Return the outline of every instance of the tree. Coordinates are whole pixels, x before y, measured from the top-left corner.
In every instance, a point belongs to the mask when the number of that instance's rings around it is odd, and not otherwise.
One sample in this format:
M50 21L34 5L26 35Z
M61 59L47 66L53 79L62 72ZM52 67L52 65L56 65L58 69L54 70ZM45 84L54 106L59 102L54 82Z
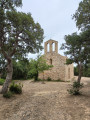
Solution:
M0 55L3 55L7 62L7 68L6 66L7 73L6 80L2 88L1 94L2 93L6 93L8 91L8 87L12 78L13 71L12 58L14 58L16 56L22 57L26 56L27 53L32 52L30 53L35 53L42 49L41 43L43 42L43 30L39 24L40 23L35 23L30 13L17 12L15 8L22 5L22 0L4 0L6 1L0 0Z
M83 76L88 77L90 77L90 62L88 63L86 63L88 64L84 66L83 75Z
M90 29L90 0L84 0L79 3L79 7L78 8L73 16L73 20L74 18L76 22L76 25L78 28L83 30L84 29L85 30Z
M21 60L17 61L13 60L13 77L12 75L13 80L19 79L17 80L22 79L27 79L29 69L28 65L29 67L29 60L25 58L24 58Z
M74 75L77 76L78 76L79 72L78 74L78 66L75 66L74 69Z
M29 74L32 74L34 76L34 80L37 81L38 79L39 72L45 72L43 71L48 70L52 67L54 66L50 65L47 64L45 58L44 60L44 56L37 56L37 58L35 59L31 59L30 64L30 70Z
M81 76L86 77L90 77L90 63L88 63L84 65L83 68L83 75ZM74 69L74 75L77 76L78 76L78 66L75 66Z
M61 49L66 49L65 55L69 55L70 57L69 61L68 59L67 62L68 64L73 63L73 62L77 64L78 65L78 69L79 73L77 81L80 83L81 78L83 74L83 65L88 64L86 63L90 62L90 51L89 53L90 49L90 41L89 43L90 39L90 34L86 35L88 34L86 33L90 31L87 31L83 32L78 35L77 33L73 33L72 35L66 35L65 38L65 43L63 43Z
M1 79L3 72L4 74L5 66L5 62L6 64L4 57L0 55L0 77Z

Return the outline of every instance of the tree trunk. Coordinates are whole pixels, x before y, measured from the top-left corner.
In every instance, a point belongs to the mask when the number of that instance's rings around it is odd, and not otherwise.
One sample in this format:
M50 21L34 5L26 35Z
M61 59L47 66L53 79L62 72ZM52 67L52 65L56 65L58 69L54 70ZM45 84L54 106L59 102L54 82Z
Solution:
M8 90L9 85L12 79L13 69L12 61L10 59L10 62L9 60L6 68L7 74L5 83L3 85L1 92L3 94L7 92Z
M38 81L38 70L37 73L36 73L34 81Z
M81 62L78 66L79 75L78 76L77 82L80 84L80 82L82 75L82 70L83 68Z
M44 75L44 70L43 72L43 78L42 83L45 84Z
M44 70L43 72L43 81L44 79Z

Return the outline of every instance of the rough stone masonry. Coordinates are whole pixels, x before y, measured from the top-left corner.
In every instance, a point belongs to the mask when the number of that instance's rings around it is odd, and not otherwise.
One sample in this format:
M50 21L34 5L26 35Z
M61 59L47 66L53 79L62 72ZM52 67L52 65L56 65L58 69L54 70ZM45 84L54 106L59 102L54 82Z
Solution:
M74 76L74 69L73 64L67 65L65 64L66 62L67 57L63 56L58 53L58 42L54 40L49 39L51 40L49 40L44 43L44 57L46 60L47 64L52 65L54 66L49 70L44 71L44 73L40 73L39 76L40 79L47 79L48 77L52 79L53 80L59 80L57 79L64 80L64 81L71 80Z

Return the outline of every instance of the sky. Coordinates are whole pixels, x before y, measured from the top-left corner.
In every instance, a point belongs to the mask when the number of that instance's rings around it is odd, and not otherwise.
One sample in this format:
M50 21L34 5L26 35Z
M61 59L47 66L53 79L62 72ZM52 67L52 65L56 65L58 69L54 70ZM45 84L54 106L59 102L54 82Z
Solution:
M59 50L58 52L62 55L64 55L64 51L60 50L61 44L64 43L64 36L69 34L73 34L71 33L78 31L78 28L77 30L75 22L76 21L72 20L72 16L75 12L76 11L81 0L21 0L23 1L23 5L21 9L20 7L18 10L26 13L31 13L34 20L40 24L44 31L44 37L46 38L44 38L42 46L44 46L44 42L50 39L52 39L58 41L58 46ZM38 55L36 54L29 54L28 57L30 58L34 58ZM44 50L43 49L42 54L44 54Z

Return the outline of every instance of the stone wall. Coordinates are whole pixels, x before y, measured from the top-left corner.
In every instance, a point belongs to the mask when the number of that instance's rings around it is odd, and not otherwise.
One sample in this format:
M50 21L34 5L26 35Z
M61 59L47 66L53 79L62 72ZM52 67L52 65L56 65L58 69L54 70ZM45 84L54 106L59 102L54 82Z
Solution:
M53 66L50 70L44 71L44 74L42 73L39 74L39 78L41 79L45 78L43 79L47 79L49 77L53 80L59 80L57 79L66 80L71 80L74 76L73 68L73 64L69 65L65 65L67 57L63 56L62 57L59 53L58 55L58 42L53 40L48 40L50 41L45 42L44 50L45 52L44 57L46 60L47 64L51 65L52 63ZM55 46L54 47L56 48L53 49L52 45L54 42ZM49 43L49 51L46 49L48 49L47 46Z
M69 65L65 65L65 80L71 80L74 76L74 69L73 64Z

